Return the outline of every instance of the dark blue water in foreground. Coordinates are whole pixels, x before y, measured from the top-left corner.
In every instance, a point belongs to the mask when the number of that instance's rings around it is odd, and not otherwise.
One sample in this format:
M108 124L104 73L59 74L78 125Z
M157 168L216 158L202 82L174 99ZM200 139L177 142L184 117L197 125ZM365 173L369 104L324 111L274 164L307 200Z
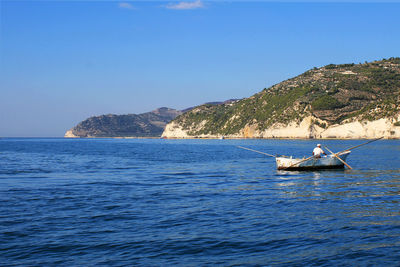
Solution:
M197 140L49 139L0 139L0 266L91 266L95 265L112 266L156 266L177 265L182 266L215 265L227 266L236 265L315 265L400 265L400 141L378 141L353 151L348 160L354 171L284 172L275 170L275 159L237 148L241 145L265 152L301 156L310 154L317 141L259 140ZM359 140L347 141L320 141L335 152L364 142Z

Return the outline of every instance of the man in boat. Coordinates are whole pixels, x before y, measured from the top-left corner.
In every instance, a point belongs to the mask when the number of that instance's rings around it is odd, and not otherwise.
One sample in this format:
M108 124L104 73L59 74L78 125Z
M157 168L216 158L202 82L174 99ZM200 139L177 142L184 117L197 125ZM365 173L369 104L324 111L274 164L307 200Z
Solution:
M317 144L317 148L316 146L313 151L313 156L317 158L321 158L322 154L327 155L321 148L321 144Z

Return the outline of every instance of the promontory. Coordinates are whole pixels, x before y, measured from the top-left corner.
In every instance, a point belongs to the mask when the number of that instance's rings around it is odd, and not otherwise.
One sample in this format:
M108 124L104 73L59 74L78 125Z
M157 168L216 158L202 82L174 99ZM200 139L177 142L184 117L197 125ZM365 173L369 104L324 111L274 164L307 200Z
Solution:
M215 105L207 104L196 107L180 115L167 124L162 136L168 138L217 138L221 137L234 138L349 138L353 139L382 137L389 138L400 138L400 58L390 58L377 61L355 64L327 65L323 67L311 69L300 75L264 89L253 96L232 102Z
M113 114L96 116L91 117L83 121L65 133L65 136L70 138L75 137L124 137L160 137L160 136L164 129L166 124L177 116L183 112L173 109L163 107L150 112L139 114L133 114L117 115Z

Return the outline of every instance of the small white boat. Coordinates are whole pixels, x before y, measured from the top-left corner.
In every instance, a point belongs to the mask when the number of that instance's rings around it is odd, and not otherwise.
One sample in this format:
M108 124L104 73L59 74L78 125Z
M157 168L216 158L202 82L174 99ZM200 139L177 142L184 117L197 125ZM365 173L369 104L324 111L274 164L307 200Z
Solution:
M307 160L303 159L281 156L276 157L277 170L305 170L328 169L343 169L345 164L337 158L333 154L320 158L312 157ZM345 151L337 154L337 156L341 158L344 162L347 157L352 151Z
M351 152L351 150L379 140L384 138L380 137L346 149L336 153L332 152L329 148L325 146L325 147L331 154L327 156L321 158L312 156L311 157L302 159L284 156L278 156L263 152L240 146L236 146L239 148L251 151L275 158L278 170L305 170L328 169L343 169L345 165L348 169L353 169L345 161L347 157Z

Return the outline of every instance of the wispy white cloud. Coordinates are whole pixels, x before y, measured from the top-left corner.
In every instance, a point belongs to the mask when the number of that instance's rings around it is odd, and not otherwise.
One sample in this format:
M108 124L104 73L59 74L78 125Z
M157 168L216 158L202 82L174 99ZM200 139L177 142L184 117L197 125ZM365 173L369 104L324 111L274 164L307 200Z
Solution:
M122 2L118 4L119 9L120 8L129 9L135 9L133 5L129 3L125 2Z
M177 3L171 3L166 6L167 9L186 10L189 9L194 9L203 8L204 6L203 2L200 0L195 0L197 1L187 2L182 2L184 1Z

